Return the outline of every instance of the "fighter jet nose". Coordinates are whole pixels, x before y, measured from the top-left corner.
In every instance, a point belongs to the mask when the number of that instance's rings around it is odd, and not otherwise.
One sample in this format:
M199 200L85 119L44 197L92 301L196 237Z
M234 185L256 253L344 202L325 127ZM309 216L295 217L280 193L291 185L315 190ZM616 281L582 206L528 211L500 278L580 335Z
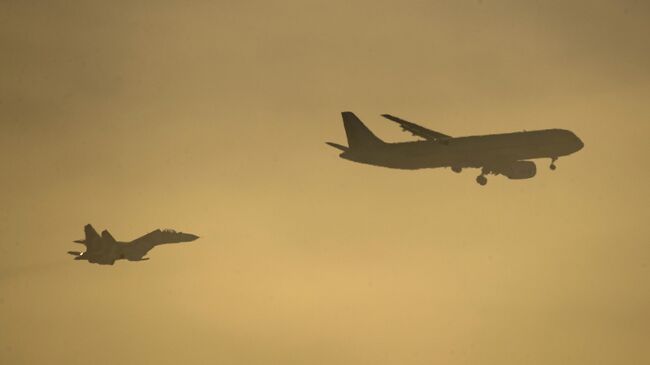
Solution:
M189 241L193 241L199 238L199 236L191 234L187 234L187 237Z

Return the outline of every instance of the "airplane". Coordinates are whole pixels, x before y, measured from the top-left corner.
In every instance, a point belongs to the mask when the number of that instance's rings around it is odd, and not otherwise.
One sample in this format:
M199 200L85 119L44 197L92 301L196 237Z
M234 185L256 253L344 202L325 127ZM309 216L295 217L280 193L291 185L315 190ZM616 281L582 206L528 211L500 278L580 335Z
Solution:
M68 254L75 256L74 260L85 260L102 265L113 265L116 260L125 259L131 261L143 261L149 259L144 257L151 249L158 245L170 243L176 243L193 241L200 237L195 235L179 232L172 230L162 230L158 229L147 234L130 242L124 242L116 241L108 231L104 230L100 236L90 223L84 227L85 235L85 239L73 241L86 246L86 252L68 251Z
M503 175L511 179L528 179L536 175L536 164L530 159L551 158L551 170L556 170L555 162L559 157L569 155L582 149L584 144L572 131L561 129L551 129L475 136L453 137L421 126L388 114L382 114L383 117L400 125L403 130L423 139L409 142L387 143L378 138L353 112L345 111L342 115L348 146L327 142L327 144L342 151L340 157L354 162L390 168L411 170L415 169L449 167L452 171L459 173L465 168L480 168L482 173L475 179L479 185L487 184L486 174Z

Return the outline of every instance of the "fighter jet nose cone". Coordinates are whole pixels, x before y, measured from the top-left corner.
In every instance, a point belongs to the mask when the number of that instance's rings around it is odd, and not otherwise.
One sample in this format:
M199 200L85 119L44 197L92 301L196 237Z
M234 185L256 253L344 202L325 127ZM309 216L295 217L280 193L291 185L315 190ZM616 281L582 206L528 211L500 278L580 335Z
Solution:
M193 241L199 238L199 236L191 234L186 235L188 236L188 240L191 241Z

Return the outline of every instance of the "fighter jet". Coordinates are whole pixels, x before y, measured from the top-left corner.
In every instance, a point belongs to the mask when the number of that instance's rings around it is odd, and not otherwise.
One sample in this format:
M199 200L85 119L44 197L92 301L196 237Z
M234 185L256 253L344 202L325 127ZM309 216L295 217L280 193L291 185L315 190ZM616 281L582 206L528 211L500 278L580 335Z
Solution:
M414 169L448 167L458 174L465 168L481 168L481 173L475 180L481 185L487 184L487 174L503 175L511 179L528 179L536 175L536 164L530 159L551 158L550 169L556 170L555 161L560 157L574 153L583 148L583 143L573 132L562 129L552 129L476 136L454 137L428 129L416 124L388 114L382 116L400 125L402 129L425 140L395 143L384 142L376 136L351 112L343 112L342 116L349 146L328 142L327 144L343 151L339 157L355 162L396 169Z
M155 230L145 235L130 242L124 242L116 241L108 231L104 230L100 236L94 228L89 223L84 227L85 235L85 239L73 241L86 246L86 252L70 251L67 252L75 257L75 260L86 260L91 263L95 263L103 265L113 265L116 260L125 259L131 261L138 261L149 260L143 257L154 247L161 244L187 242L196 240L199 236L170 230Z

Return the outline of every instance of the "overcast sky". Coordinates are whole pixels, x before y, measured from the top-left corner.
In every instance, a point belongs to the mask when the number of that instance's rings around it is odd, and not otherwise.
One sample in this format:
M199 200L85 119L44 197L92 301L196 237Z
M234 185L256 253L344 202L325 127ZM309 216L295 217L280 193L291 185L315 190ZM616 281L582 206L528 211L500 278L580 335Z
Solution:
M650 8L645 1L61 1L8 1L0 3L0 360L3 364L221 363L228 364L638 364L650 362L650 273L648 168L650 124ZM347 143L339 112L353 110L382 140L400 141L415 139L378 115L386 112L453 136L558 128L573 130L585 143L584 150L557 161L558 169L551 172L548 160L539 160L536 178L517 181L491 176L484 188L474 182L478 169L455 174L448 169L401 171L351 163L323 142ZM158 228L172 228L202 236L197 242L154 248L148 261L101 266L73 260L65 251L78 249L87 222L125 242Z

